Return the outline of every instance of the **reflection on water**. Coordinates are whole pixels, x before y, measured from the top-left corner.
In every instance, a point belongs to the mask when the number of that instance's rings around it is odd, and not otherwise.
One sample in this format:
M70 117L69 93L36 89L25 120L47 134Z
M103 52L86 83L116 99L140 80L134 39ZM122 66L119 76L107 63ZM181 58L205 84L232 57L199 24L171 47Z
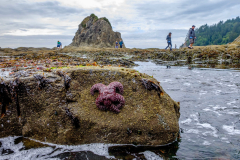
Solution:
M173 67L170 69L166 69L166 66L159 66L149 62L136 62L140 65L134 69L152 76L158 80L165 91L176 101L181 102L181 116L179 121L181 134L176 142L166 146L159 146L152 147L128 145L106 144L90 144L75 146L58 145L47 143L41 143L20 137L8 137L0 139L0 159L71 159L98 159L103 160L112 159L141 160L182 159L240 159L240 82L240 72L233 70L199 69L188 70L187 67Z

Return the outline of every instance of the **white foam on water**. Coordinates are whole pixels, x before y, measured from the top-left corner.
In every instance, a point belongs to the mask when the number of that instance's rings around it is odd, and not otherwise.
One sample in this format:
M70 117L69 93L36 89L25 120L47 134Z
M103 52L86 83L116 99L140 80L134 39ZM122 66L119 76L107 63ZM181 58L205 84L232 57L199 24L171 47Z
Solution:
M191 83L185 83L182 85L187 86L191 86Z
M218 111L224 110L227 109L227 107L222 107L220 105L216 105L215 107L214 105L209 105L210 108L205 108L205 109L203 109L204 111L210 111L216 113L219 116L223 115L219 113ZM214 107L213 106L214 106Z
M222 85L224 83L218 82L216 83ZM222 79L221 78L221 80L222 80Z
M163 160L163 158L150 151L146 151L142 153L144 154L144 155L147 160Z
M199 134L199 130L194 129L190 129L186 131L183 133L188 133Z
M219 105L214 106L216 107L211 107L215 110L223 110L227 108L228 107L222 107Z
M233 126L222 125L224 126L222 128L227 131L229 135L240 135L240 130L235 129L235 127Z
M234 101L227 103L227 105L237 104L236 103L235 99Z
M201 134L205 135L203 136L211 135L215 137L218 137L217 133L217 129L214 127L210 125L212 124L206 123L202 123L204 124L198 123L197 124L197 125L204 128L210 129L213 131L211 132L212 131L207 131Z
M198 116L195 114L191 114L190 117L194 119L193 120L197 121L198 123Z
M219 95L222 91L220 90L217 90L213 91L215 95Z
M221 138L222 142L229 143L231 143L227 140L229 139L225 137L223 137Z
M10 159L13 160L31 160L50 159L49 157L53 157L65 152L75 152L86 151L90 151L97 155L102 156L104 156L108 158L115 158L114 156L110 156L108 152L108 148L112 146L117 146L121 144L118 144L91 144L79 145L75 146L61 145L43 142L31 139L32 140L40 143L48 145L52 147L45 147L36 149L22 150L20 149L24 148L24 146L22 142L18 143L19 144L14 144L14 140L19 137L8 137L4 138L1 138L0 140L2 144L0 151L3 149L10 149L15 153L12 153L8 155L2 155L0 156L0 160ZM54 153L51 152L55 151L54 152Z
M199 71L193 70L191 71L194 73L201 73Z
M67 151L76 152L85 151L89 151L93 152L93 153L98 155L107 157L108 158L114 158L114 157L109 155L108 150L109 147L114 146L118 146L121 144L107 144L97 143L89 144L79 145L73 146L75 145L70 146L66 145L59 145L48 143L37 141L44 144L47 144L52 146L56 146L56 147L61 149L59 150L50 156L54 156Z
M217 116L219 116L223 115L214 110L208 109L210 108L204 108L206 109L202 109L207 112L210 111L215 113L219 115Z
M239 112L229 111L231 112L226 112L226 114L235 115L239 115L240 113Z
M193 121L189 118L185 120L180 122L180 123L185 124L189 124Z
M208 93L208 91L205 91L201 90L199 94L200 96Z
M239 106L232 106L233 109L239 109L240 108L240 104Z
M212 111L212 110L208 108L206 108L202 110L206 111Z
M165 79L160 81L162 83L169 82L173 82L173 80L169 79Z
M204 140L203 145L211 145L211 143L207 141L205 141Z

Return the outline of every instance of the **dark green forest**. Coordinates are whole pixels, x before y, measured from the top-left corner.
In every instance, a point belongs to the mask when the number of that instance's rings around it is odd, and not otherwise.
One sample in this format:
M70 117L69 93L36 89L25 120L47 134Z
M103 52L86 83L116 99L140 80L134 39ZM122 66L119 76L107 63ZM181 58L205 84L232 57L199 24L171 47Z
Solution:
M239 17L235 17L237 18L230 19L224 22L222 21L218 22L217 24L211 25L210 26L206 24L201 26L195 30L196 32L196 36L197 38L194 45L197 46L215 45L219 45L226 44L230 42L233 42L240 34L240 19Z

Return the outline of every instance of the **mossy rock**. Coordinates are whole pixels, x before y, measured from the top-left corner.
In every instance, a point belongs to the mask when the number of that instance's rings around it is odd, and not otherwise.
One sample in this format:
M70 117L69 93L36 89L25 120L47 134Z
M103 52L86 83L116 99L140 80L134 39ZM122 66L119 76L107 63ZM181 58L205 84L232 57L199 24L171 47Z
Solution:
M117 67L88 67L82 67L66 68L61 70L71 77L72 81L69 89L64 88L64 79L55 74L46 72L45 77L53 82L41 90L37 88L38 82L33 77L23 78L19 78L25 87L27 92L19 96L19 102L21 109L21 121L16 118L16 111L15 104L10 104L10 109L12 114L6 116L1 120L0 137L11 135L20 135L21 132L24 137L29 137L37 140L60 144L70 144L107 143L130 144L153 145L163 145L173 142L177 137L179 130L179 126L178 121L180 116L179 109L179 103L176 102L160 87L164 94L160 97L157 91L153 90L150 91L146 89L142 82L143 77L150 80L157 85L158 83L153 77L140 73L135 70ZM98 96L97 92L93 97L90 93L90 88L97 83L109 84L114 81L122 83L124 90L123 96L125 99L125 104L118 115L110 111L102 111L97 108L95 102ZM19 128L15 132L12 128ZM67 109L70 114L66 114ZM78 127L74 124L78 122Z
M105 17L99 19L102 19L108 23L111 27L112 29L112 26L109 20Z
M86 28L86 23L89 21L90 17L89 16L87 17L81 22L81 26L84 28Z
M98 19L98 18L95 14L91 14L90 17L92 17L95 23Z
M87 17L81 22L81 26L84 28L86 28L86 24L90 19L91 17L93 19L93 23L95 23L98 19L98 18L95 14L91 14L91 15Z

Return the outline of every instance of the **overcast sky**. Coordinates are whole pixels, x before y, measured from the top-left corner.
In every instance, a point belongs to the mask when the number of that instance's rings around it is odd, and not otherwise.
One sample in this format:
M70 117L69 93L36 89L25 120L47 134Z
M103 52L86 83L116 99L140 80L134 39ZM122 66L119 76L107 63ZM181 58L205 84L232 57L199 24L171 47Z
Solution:
M199 1L189 0L119 0L116 1L112 0L0 0L0 48L9 47L13 48L20 47L47 47L51 48L56 46L57 40L60 40L64 46L70 44L78 28L78 26L85 17L93 13L100 17L107 17L111 23L114 31L121 32L123 40L128 48L162 48L166 47L166 35L172 31L172 41L173 45L177 44L177 46L181 45L184 41L188 30L193 24L198 27L204 24L212 24L239 16L240 0L203 0Z

